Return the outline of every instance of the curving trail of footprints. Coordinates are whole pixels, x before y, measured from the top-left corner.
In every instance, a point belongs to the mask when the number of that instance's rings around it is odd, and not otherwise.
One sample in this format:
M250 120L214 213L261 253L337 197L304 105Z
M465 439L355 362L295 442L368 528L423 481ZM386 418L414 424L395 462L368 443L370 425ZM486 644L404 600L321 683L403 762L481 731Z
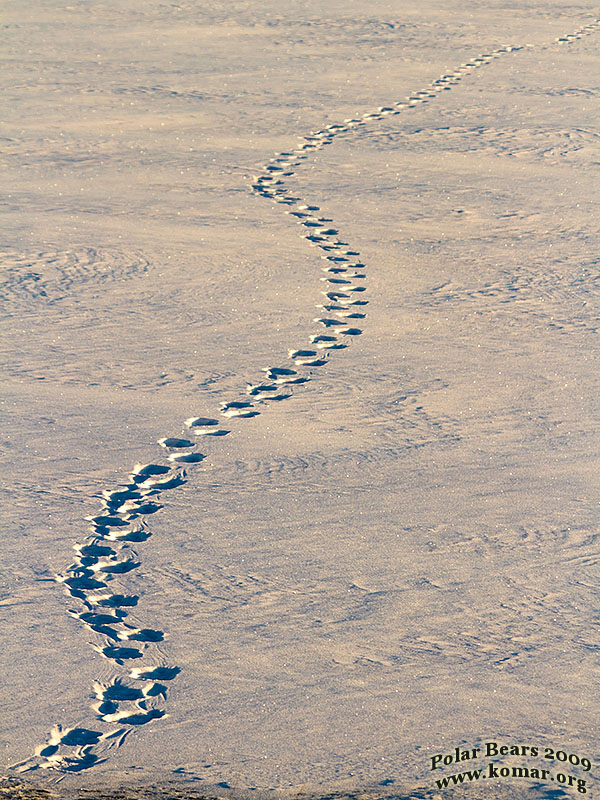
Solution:
M12 766L19 770L50 769L65 773L82 771L104 761L108 750L121 745L130 731L164 716L168 682L176 678L180 668L169 663L160 646L164 638L163 631L142 627L132 615L140 597L127 592L126 575L141 566L136 547L151 538L147 518L161 509L161 494L186 483L188 471L207 457L198 450L198 442L230 434L215 417L191 417L183 422L187 433L158 440L163 454L153 463L135 465L124 484L102 493L100 511L86 518L90 525L83 542L74 546L75 560L57 579L78 607L68 611L94 636L92 647L110 662L113 673L109 680L94 682L92 709L102 730L81 727L65 728L56 724L45 741L28 760ZM366 268L359 253L342 240L332 220L322 214L321 208L291 194L284 183L311 153L331 144L336 137L386 117L402 114L450 89L471 72L501 56L533 47L534 45L506 46L481 54L398 102L304 135L291 151L278 153L253 180L252 192L284 206L300 227L300 235L321 252L323 277L322 299L313 322L322 327L308 337L308 344L290 349L285 360L262 369L264 375L257 383L248 384L242 397L221 403L220 413L224 419L248 419L260 414L270 402L287 400L295 389L312 380L315 369L326 364L335 351L346 348L355 336L362 334L362 322L366 317ZM600 29L600 17L572 34L554 40L557 44L569 43Z
M586 25L581 27L573 33L561 37L557 37L554 41L560 44L571 43L595 32L600 29L600 19L596 19Z

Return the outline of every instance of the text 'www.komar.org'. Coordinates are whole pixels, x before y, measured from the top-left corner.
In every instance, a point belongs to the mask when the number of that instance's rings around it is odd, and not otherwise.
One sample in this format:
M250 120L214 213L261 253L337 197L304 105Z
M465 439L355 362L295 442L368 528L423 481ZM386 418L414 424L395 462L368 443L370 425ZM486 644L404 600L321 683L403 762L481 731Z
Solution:
M549 783L553 782L565 787L571 787L581 794L587 794L587 780L562 771L554 771L546 766L536 765L503 765L490 761L480 768L466 770L438 778L435 782L438 789L452 788L457 785L481 780L498 779L542 781ZM592 763L589 758L548 747L540 747L529 745L500 745L495 742L486 742L485 746L461 750L458 746L450 753L444 754L440 753L430 757L430 767L432 771L454 764L484 757L520 757L543 759L547 762L558 761L578 768L585 772L591 771Z

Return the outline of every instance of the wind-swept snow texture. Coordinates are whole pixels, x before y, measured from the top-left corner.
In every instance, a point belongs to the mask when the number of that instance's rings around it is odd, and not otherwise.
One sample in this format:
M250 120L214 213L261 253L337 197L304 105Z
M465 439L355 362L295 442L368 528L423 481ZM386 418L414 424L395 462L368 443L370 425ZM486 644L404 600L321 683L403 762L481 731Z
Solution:
M435 789L427 754L493 740L548 745L597 758L590 732L599 715L590 683L594 668L593 597L597 581L597 416L598 252L596 179L600 139L593 118L599 23L591 8L489 4L469 12L416 5L393 18L381 8L235 9L164 3L12 7L5 30L13 81L9 87L7 234L0 275L6 354L6 455L3 605L6 615L4 742L11 771L36 785L59 777L65 793L84 787L129 785L128 791L209 791L213 793L374 792L373 797L427 797ZM556 787L493 785L496 797L555 797ZM476 784L460 791L487 798Z

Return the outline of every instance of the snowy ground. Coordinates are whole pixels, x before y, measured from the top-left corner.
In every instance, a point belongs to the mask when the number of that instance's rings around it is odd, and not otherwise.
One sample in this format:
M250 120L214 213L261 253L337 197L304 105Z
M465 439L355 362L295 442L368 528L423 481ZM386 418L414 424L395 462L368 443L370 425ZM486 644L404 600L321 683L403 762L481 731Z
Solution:
M574 757L598 760L597 646L598 533L598 299L600 292L598 213L598 14L593 3L420 2L216 3L9 1L3 27L5 233L1 250L3 429L0 740L4 773L61 796L119 786L248 797L323 796L337 791L364 798L435 796L435 779L490 760L430 769L431 755L497 743L555 748L573 756L569 764L525 757L513 761L594 782ZM490 782L453 790L455 797L562 798L582 793L548 780ZM164 437L186 438L192 446L158 446ZM198 416L219 424L183 424Z

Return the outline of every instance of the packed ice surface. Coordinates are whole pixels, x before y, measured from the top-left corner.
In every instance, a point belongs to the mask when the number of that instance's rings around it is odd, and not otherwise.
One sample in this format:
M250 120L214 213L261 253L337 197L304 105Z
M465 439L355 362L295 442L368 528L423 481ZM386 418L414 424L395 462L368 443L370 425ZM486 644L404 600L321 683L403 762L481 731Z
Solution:
M571 760L519 758L513 762L574 779L500 781L453 789L457 797L567 797L592 778L580 759L597 759L597 643L593 628L598 582L598 300L600 287L597 183L600 155L597 121L599 28L594 4L532 3L266 3L77 2L9 2L4 25L5 199L1 269L3 368L2 687L2 763L36 769L8 774L43 788L62 775L61 792L116 786L278 797L339 791L373 797L435 796L437 778L487 764L485 742L559 750ZM431 757L481 748L479 757L431 771Z

